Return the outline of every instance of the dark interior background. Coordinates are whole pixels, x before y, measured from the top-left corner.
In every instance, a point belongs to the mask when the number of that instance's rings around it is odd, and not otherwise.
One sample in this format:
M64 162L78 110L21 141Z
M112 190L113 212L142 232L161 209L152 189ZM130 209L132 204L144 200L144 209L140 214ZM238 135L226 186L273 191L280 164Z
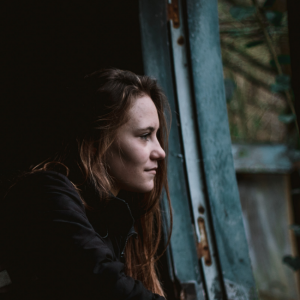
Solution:
M70 125L72 117L72 110L77 105L76 100L61 96L63 90L67 87L76 86L85 75L101 68L112 67L130 70L139 74L143 73L140 31L139 32L138 0L82 1L37 1L33 2L23 1L6 1L2 2L1 6L3 26L1 30L1 77L0 81L1 99L1 146L0 165L2 174L9 170L18 169L22 170L47 158L58 146L60 137L66 126Z
M138 74L143 74L143 68L139 16L138 0L81 1L77 0L56 2L52 1L36 1L35 3L19 0L15 2L6 0L1 3L2 20L4 25L1 29L1 66L0 91L1 95L0 120L1 153L0 158L0 184L10 177L14 178L18 171L26 171L31 165L35 165L43 161L59 148L67 128L74 124L74 111L80 106L76 98L64 97L65 87L76 88L85 75L102 68L111 67L130 70ZM168 275L166 255L158 263L163 284L168 295L175 299L173 285ZM162 242L160 252L165 248Z

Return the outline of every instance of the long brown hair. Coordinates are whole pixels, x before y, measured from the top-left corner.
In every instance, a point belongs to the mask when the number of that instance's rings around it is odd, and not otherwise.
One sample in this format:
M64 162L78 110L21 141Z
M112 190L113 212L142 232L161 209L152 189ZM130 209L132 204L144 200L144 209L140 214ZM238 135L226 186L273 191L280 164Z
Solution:
M64 150L46 162L37 166L33 170L47 170L53 168L53 164L64 164L67 168L67 174L80 193L80 189L87 181L95 187L100 201L108 198L113 186L113 179L108 175L106 156L116 136L117 129L127 121L128 113L134 99L140 96L147 95L151 98L157 109L160 125L157 136L161 146L167 154L168 146L168 134L169 128L166 116L170 111L166 97L153 78L146 76L140 76L128 71L113 69L104 69L85 76L84 85L81 96L83 103L86 107L83 111L76 133L76 137L73 142L66 143ZM162 219L160 205L163 188L168 199L171 224L172 227L172 216L167 177L167 160L158 160L158 167L153 190L142 195L132 193L131 197L139 200L132 203L138 203L139 217L134 224L139 237L138 239L129 239L125 253L125 271L127 275L141 281L147 288L156 293L163 295L163 291L157 275L156 264L158 257L157 251L162 237ZM83 195L82 199L87 207L91 205ZM170 238L171 230L169 230L168 244Z

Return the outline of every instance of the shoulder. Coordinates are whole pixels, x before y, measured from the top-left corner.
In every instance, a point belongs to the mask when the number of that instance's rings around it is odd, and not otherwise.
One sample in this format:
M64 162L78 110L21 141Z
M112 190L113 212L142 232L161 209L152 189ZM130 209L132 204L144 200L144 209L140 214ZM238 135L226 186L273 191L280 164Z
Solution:
M24 175L10 190L17 191L22 191L27 190L33 192L45 191L53 189L57 190L61 189L70 190L76 190L74 186L68 178L64 175L58 172L52 171L36 171L38 172L29 173Z
M80 210L84 209L80 196L72 182L64 175L55 171L38 171L33 173L27 174L14 185L8 193L4 202L9 203L17 203L21 206L27 206L35 205L39 206L45 204L53 206L67 206L80 207Z
M24 176L24 178L18 183L27 184L31 184L43 186L64 186L73 187L73 185L69 179L64 175L58 172L54 171L35 171L37 172L30 173Z

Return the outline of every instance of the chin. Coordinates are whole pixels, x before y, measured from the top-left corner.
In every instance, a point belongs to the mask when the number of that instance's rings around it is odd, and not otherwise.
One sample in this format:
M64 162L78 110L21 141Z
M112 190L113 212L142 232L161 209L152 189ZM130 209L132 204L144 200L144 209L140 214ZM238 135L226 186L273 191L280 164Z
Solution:
M131 186L123 187L123 189L131 192L140 193L147 193L152 191L154 187L154 181L152 181L144 184L140 184L137 186Z
M154 180L152 180L143 186L142 187L144 193L151 192L154 188Z
M153 185L150 187L148 186L136 188L134 192L143 193L147 193L152 191L154 187L154 185Z
M147 193L152 191L154 189L154 185L152 185L150 189L150 186L149 188L145 188L143 189L143 193Z

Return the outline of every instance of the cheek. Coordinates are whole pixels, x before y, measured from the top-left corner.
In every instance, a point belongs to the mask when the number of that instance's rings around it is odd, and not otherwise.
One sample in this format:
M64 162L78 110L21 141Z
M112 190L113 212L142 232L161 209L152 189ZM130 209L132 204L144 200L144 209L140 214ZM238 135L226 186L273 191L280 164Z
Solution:
M113 145L110 151L110 154L108 158L108 163L111 174L112 175L117 178L127 176L130 174L132 175L135 173L142 172L144 169L149 159L149 154L144 146L135 139L133 139L128 141L120 143L120 145Z
M134 192L148 192L152 190L154 185L154 179L153 175L145 173L145 168L149 166L150 155L148 149L144 144L134 138L133 140L120 144L120 146L114 147L110 153L108 161L109 167L109 172L114 178L119 188Z
M137 143L131 142L133 143L127 143L122 145L121 155L125 166L132 168L143 168L147 162L149 158L148 152L146 150L143 146Z

